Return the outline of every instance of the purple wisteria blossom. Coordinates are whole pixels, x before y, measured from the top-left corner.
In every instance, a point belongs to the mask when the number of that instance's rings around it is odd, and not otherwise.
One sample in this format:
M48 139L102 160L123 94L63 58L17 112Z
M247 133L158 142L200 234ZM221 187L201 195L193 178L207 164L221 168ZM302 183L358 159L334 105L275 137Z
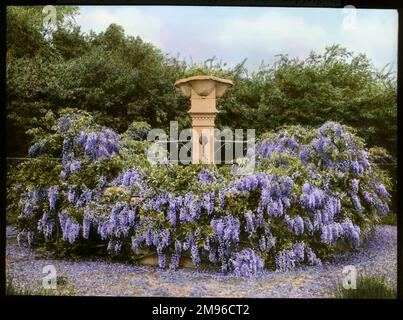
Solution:
M193 244L191 247L191 255L192 261L195 266L199 266L201 261L200 257L199 250L196 244Z
M287 271L292 270L295 266L296 261L296 257L294 251L292 250L284 249L277 254L275 258L276 268L276 270L283 271Z
M58 195L58 187L56 186L51 186L48 191L48 196L50 209L53 211L56 207L56 203Z
M375 190L381 194L381 196L387 199L391 196L390 195L386 189L384 185L378 182L375 182L374 185Z
M327 122L318 129L318 131L319 135L324 136L328 135L330 131L330 133L335 133L333 134L337 137L341 137L343 133L343 129L341 125L338 123L333 122L329 121L330 122Z
M147 187L146 183L143 178L141 172L141 171L136 168L132 168L122 173L111 182L111 185L114 186L122 185L123 186L127 189L131 189L135 188L137 194L142 194L146 191Z
M208 193L204 193L202 196L203 200L203 206L206 210L207 214L209 215L213 214L215 207L215 198L216 196L214 191Z
M43 140L41 140L37 142L30 146L28 153L29 156L31 157L35 157L44 152L46 148L46 142Z
M83 230L83 238L88 240L90 231L91 224L91 220L87 214L84 215L82 230Z
M96 160L102 157L108 158L112 156L118 152L120 147L120 140L119 136L109 129L102 129L104 130L91 132L82 131L78 140L78 144L82 149L85 155L90 157L91 159Z
M245 230L246 231L251 234L255 232L258 226L258 222L255 216L251 210L248 210L245 214L246 223Z
M389 209L388 204L382 201L378 196L374 196L374 201L378 212L379 212L383 215L387 215L389 213Z
M175 240L175 251L172 255L171 257L169 269L171 270L175 270L179 267L181 256L182 246L180 241L179 240Z
M374 205L374 200L373 196L370 192L366 191L365 190L363 194L364 200L368 203L366 204L373 205Z
M240 224L239 220L234 218L230 214L222 219L214 219L211 221L211 225L218 239L219 243L227 245L233 244L231 243L237 244L239 241Z
M361 204L361 202L359 198L356 194L353 194L351 197L352 202L356 210L359 211L363 210L363 208Z
M261 251L265 251L267 247L266 244L266 239L264 235L262 235L259 240L259 248Z
M70 165L70 171L73 172L79 170L81 168L81 164L80 161L76 160L73 160Z
M295 243L293 248L296 259L300 262L302 262L304 260L305 256L305 244L302 242L297 242L299 243Z
M36 204L42 199L41 192L39 189L31 189L24 193L24 194L20 201L22 209L21 216L29 219L33 218L34 214L34 208Z
M317 256L312 250L313 249L309 248L310 247L306 248L306 254L307 260L310 266L311 265L320 265L322 264L321 261Z
M203 204L200 200L196 199L195 195L191 194L190 192L186 193L183 199L183 205L180 210L180 220L183 222L194 223L200 217L202 210L202 204Z
M212 170L207 169L200 171L200 173L198 175L198 181L202 184L210 184L216 182L219 178L218 173Z
M339 223L334 223L327 225L323 225L321 231L321 241L324 243L331 245L335 243L338 239L344 235L344 230L341 224Z
M173 227L176 227L177 221L177 215L179 204L176 200L177 199L170 198L169 197L168 202L167 216L170 222Z
M63 235L63 239L71 244L75 242L79 235L80 227L80 225L69 217L67 213L68 212L62 211L64 212L59 213L59 219L61 228Z
M67 193L67 197L68 201L72 204L75 204L77 200L77 195L75 191L71 189L69 189Z
M351 166L353 171L355 175L355 176L359 176L359 175L363 174L364 170L363 164L362 166L357 160L353 160L351 163Z
M231 260L234 274L241 277L250 277L255 276L262 273L264 264L260 256L256 252L251 249L245 249L240 252L236 253Z
M358 193L359 189L359 182L361 182L357 179L353 179L351 180L352 192L354 193Z
M294 219L294 231L296 235L301 236L304 232L304 223L303 219L299 216L296 216Z
M45 239L49 240L52 238L54 226L54 222L50 219L49 218L49 213L47 212L46 211L38 222L37 229L37 230L43 234L45 238Z
M166 254L162 252L158 252L158 262L159 268L164 269L166 268Z
M309 235L313 235L312 234L314 230L314 226L311 221L310 218L306 217L304 217L304 228Z
M361 231L359 227L359 226L353 224L350 219L346 219L341 225L342 225L344 235L352 246L354 248L355 248L359 247L360 243L360 239Z
M307 182L305 182L302 188L302 193L300 198L301 204L302 204L304 208L310 209L314 209L321 206L324 202L325 196L324 192L320 189L316 187L313 186Z

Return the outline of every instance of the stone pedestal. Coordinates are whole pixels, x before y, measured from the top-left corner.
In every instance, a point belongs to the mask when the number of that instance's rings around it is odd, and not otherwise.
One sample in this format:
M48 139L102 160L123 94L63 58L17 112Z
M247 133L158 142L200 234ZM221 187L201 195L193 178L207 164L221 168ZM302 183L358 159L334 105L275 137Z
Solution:
M222 96L228 88L233 85L232 81L211 76L194 76L188 78L177 80L174 85L181 89L182 94L191 98L191 107L188 112L192 120L192 138L193 142L192 149L192 163L205 163L210 164L214 163L214 148L215 144L214 137L214 124L216 115L220 112L216 108L216 99Z

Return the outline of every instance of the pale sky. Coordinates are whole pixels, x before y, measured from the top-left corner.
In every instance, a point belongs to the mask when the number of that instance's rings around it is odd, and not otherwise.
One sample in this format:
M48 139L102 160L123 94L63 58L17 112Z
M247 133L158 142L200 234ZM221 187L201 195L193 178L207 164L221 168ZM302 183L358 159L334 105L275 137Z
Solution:
M398 15L396 10L378 10L360 9L356 10L311 8L214 7L180 6L82 6L76 20L84 33L93 30L97 32L104 31L112 22L121 25L127 35L139 36L144 40L152 43L164 52L174 56L179 56L188 61L201 62L214 56L232 66L246 58L248 59L246 65L249 70L255 70L262 62L273 63L276 54L287 54L291 57L305 58L312 49L322 53L325 47L337 43L356 53L365 53L378 69L389 63L396 72L397 56Z

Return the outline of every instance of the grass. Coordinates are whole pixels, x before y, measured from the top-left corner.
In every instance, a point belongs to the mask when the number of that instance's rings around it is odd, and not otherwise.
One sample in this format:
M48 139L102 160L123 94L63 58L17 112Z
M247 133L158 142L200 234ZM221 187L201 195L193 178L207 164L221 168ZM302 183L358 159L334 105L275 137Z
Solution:
M45 289L41 286L38 288L21 286L17 285L15 280L12 275L9 271L6 272L6 278L5 295L13 296L22 295L28 295L51 296L71 296L75 295L74 290L66 287L67 283L67 279L64 277L57 277L57 281L58 289L53 290L51 289ZM59 287L62 286L62 288Z
M32 291L26 288L16 287L13 280L8 274L6 278L5 295L13 296L14 295L33 295Z
M380 219L380 224L383 225L390 225L397 226L397 214L393 212L385 216L382 216Z
M341 287L338 287L335 294L335 297L341 299L397 299L397 289L389 286L384 278L379 276L369 275L365 276L359 276L357 280L356 289L345 289Z

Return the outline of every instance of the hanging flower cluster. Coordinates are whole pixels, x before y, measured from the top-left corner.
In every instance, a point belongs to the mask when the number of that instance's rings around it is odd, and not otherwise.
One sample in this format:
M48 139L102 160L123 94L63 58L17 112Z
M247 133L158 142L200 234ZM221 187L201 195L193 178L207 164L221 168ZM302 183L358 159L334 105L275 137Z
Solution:
M255 276L262 273L264 264L262 260L258 254L251 249L245 249L241 251L236 253L235 254L232 263L235 275L242 277L248 277Z
M88 127L81 127L76 125L77 120L74 115L69 114L61 117L58 122L57 126L63 139L62 152L62 161L63 169L61 172L60 176L62 180L68 179L69 175L81 169L83 162L95 161L101 158L109 158L118 153L120 146L120 136L108 128L102 128L98 130Z
M103 157L109 158L119 151L119 136L111 130L107 128L105 128L100 131L96 132L92 132L82 131L78 139L78 144L82 149L85 155L90 157L93 161Z
M59 214L60 228L61 226L63 240L67 241L71 244L75 242L79 235L80 229L80 225L68 216L67 212L64 211Z

